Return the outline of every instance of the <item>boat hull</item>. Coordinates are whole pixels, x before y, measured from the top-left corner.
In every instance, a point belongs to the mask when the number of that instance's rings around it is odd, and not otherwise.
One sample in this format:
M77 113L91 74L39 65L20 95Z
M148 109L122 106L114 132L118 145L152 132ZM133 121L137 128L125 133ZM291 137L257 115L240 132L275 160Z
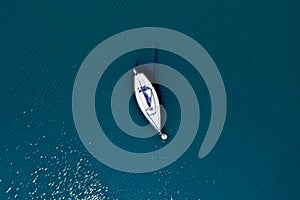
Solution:
M140 109L144 115L150 123L155 129L158 133L159 134L161 134L161 117L160 106L157 94L152 84L151 83L143 73L136 73L135 71L134 80L134 84L135 96Z

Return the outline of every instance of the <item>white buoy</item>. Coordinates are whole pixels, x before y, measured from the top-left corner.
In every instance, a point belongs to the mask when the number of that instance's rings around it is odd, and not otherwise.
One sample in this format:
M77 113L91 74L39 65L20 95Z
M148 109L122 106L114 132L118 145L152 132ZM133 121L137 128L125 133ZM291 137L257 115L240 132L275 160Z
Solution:
M161 134L161 139L165 141L168 137L167 134L163 134L165 133Z

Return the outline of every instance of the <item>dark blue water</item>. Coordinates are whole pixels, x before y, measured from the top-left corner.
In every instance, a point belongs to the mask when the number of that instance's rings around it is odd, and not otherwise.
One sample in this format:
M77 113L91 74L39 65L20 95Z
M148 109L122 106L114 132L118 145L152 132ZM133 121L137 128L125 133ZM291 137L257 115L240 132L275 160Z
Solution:
M0 199L172 199L300 199L298 188L300 184L300 162L298 154L300 138L299 119L300 52L299 3L291 1L229 1L221 3L217 1L163 1L132 1L62 2L40 1L35 3L23 2L2 2L0 4L0 89L1 93L0 98ZM90 51L106 38L125 30L147 26L163 27L179 31L190 36L202 45L211 55L218 67L226 87L228 111L224 128L220 140L210 154L204 159L198 159L198 152L209 123L210 105L208 96L198 97L201 105L201 119L199 132L188 151L174 163L158 171L142 174L130 174L114 170L104 165L91 156L80 141L73 121L72 110L72 91L75 78L81 64ZM127 62L127 65L152 61L153 50L144 50L131 53L113 63L111 69L120 62ZM145 152L153 150L133 139L119 140L127 136L119 134L110 138L119 146L140 152ZM158 62L179 67L189 65L183 60L168 59L167 52L159 51ZM200 81L203 85L199 88L207 95L207 90L200 76L195 76L188 66L180 71L191 81ZM162 102L167 102L173 93L166 88L160 87ZM139 118L138 109L132 108L132 120L141 125L146 122ZM174 120L178 116L176 99L170 102L169 112L174 111ZM108 78L106 87L110 89L121 74L117 74ZM176 133L176 125L169 120L165 126L173 127ZM115 123L108 120L104 124L109 129ZM137 145L137 149L130 149L131 144ZM107 93L97 93L96 98ZM106 119L110 119L108 110ZM103 90L110 94L111 90ZM129 102L131 108L134 102ZM157 142L151 140L150 144Z

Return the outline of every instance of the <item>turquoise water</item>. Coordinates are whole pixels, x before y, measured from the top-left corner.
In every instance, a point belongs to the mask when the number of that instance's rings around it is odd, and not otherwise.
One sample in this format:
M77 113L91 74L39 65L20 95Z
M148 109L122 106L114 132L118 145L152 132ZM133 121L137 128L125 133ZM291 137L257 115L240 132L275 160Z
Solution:
M300 162L298 157L300 136L297 124L299 120L299 55L300 51L299 28L299 4L292 1L229 1L222 3L215 1L177 1L167 2L153 1L149 2L135 1L60 2L40 1L35 3L21 2L1 2L0 60L0 131L2 138L0 142L0 199L93 199L210 199L300 199L300 195L298 191ZM225 125L219 141L211 153L203 159L198 159L198 152L209 123L210 109L210 102L205 84L199 75L195 74L191 66L185 60L164 51L158 51L157 62L170 65L179 70L191 83L200 82L200 86L193 88L204 95L197 96L201 106L201 119L197 136L188 151L174 163L158 171L142 174L130 174L114 170L104 165L91 156L80 141L73 121L72 110L72 91L75 78L82 62L93 48L108 37L125 30L146 26L163 27L176 30L190 36L202 45L215 61L224 81L227 95L227 115ZM105 83L103 89L98 87L96 97L96 107L99 121L107 130L109 138L118 146L132 151L147 152L162 148L160 141L154 137L146 141L129 137L119 131L112 120L108 107L110 103L109 98L100 102L101 96L109 95L116 81L131 65L153 62L154 49L146 49L128 53L116 60L108 69L101 80ZM169 118L165 127L175 138L180 112L177 101L169 89L157 85L162 103L166 105ZM141 125L147 124L131 100L129 104L132 120ZM98 113L103 111L106 117L102 118ZM114 68L123 64L115 74Z

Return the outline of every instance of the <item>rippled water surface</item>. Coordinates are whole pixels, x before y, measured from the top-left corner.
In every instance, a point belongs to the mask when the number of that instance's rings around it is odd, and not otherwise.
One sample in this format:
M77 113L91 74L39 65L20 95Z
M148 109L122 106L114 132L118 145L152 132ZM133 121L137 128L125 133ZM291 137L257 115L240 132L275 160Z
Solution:
M0 199L261 199L300 199L298 188L300 163L298 156L300 140L298 122L300 118L299 113L299 55L300 51L299 4L292 1L233 1L224 2L214 1L104 1L87 2L83 1L65 2L61 1L15 2L9 1L0 3L0 113ZM200 75L195 73L189 63L178 56L159 50L156 59L154 49L145 49L127 53L111 64L101 80L104 85L98 86L96 96L96 108L99 120L107 131L110 138L115 144L130 151L147 152L162 148L161 140L153 138L141 141L119 133L109 111L110 102L101 100L101 96L111 95L111 90L120 76L136 64L155 62L166 64L179 70L192 83L200 83L194 89L197 94L201 109L201 118L197 135L190 148L174 163L160 170L143 174L131 174L114 170L97 161L86 149L80 141L73 121L72 110L72 91L75 78L82 62L92 49L108 37L125 30L148 26L163 27L179 31L193 38L205 48L216 63L224 81L227 95L227 115L225 125L220 139L211 153L203 159L198 159L198 152L209 124L211 106L208 91ZM161 102L165 104L168 117L165 128L171 136L175 138L180 120L180 109L172 91L157 85ZM132 98L128 103L132 120L139 125L147 124ZM148 71L148 75L159 78L165 74L155 74L155 71ZM114 72L119 65L122 70Z

